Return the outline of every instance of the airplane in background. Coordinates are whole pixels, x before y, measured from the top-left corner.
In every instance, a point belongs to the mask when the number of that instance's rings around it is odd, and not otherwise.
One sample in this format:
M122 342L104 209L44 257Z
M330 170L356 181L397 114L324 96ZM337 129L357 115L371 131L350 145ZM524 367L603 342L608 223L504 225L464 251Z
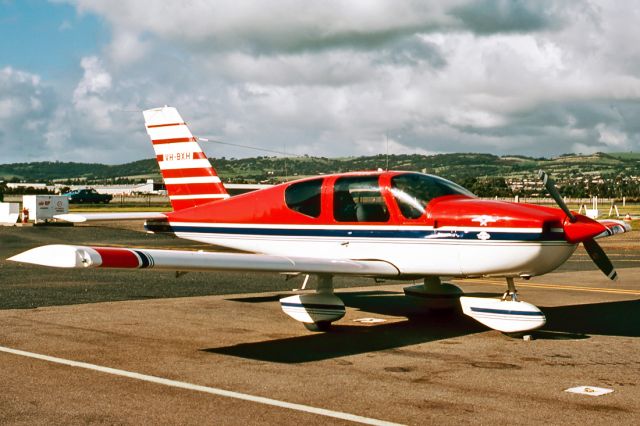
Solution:
M333 292L333 277L342 275L403 280L423 279L423 283L405 288L406 295L421 297L429 308L444 308L461 304L463 312L489 327L507 333L523 332L544 326L546 318L536 306L519 300L514 279L526 279L553 271L565 262L581 242L599 269L610 279L617 279L616 271L596 239L631 230L628 224L613 220L597 221L570 211L549 176L541 170L539 175L548 191L560 208L479 199L463 187L440 177L415 172L383 171L343 173L306 178L231 197L185 122L175 108L164 107L143 111L145 122L167 190L173 211L164 213L61 214L60 219L72 221L119 219L146 219L145 227L149 232L173 234L177 237L248 252L233 253L62 245L41 246L13 256L9 260L63 268L91 268L156 269L180 271L246 271L317 275L316 291L282 298L280 302L284 312L310 329L324 331L345 315L345 303ZM504 277L508 286L502 298L466 297L458 286L440 281L442 277Z

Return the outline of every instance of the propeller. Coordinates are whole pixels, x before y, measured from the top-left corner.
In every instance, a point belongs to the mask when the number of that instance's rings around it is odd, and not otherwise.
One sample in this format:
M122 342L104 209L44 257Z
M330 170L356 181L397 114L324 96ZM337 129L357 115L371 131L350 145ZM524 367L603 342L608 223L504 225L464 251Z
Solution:
M617 273L612 263L604 251L594 238L588 238L581 241L590 257L599 269L610 279L615 281L617 278ZM542 170L539 170L538 175L547 191L567 216L570 223L575 223L579 220L570 210L558 191L554 181L547 173Z
M583 242L585 248L590 257L602 272L610 279L614 281L617 279L617 273L609 258L607 256L604 251L598 243L593 239L588 239Z
M539 178L543 181L543 184L551 196L568 217L570 222L572 223L576 222L576 218L570 210L561 196L555 185L555 181L545 172L543 170L539 170L538 174Z

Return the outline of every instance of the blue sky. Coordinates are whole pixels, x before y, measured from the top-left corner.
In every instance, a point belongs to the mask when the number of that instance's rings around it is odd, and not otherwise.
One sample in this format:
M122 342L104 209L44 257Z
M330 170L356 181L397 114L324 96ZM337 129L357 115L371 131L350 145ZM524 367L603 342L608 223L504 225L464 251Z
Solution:
M47 79L62 79L66 77L77 80L83 74L79 64L82 57L96 53L109 39L108 27L98 16L90 14L79 14L72 5L60 3L55 4L42 0L31 0L9 1L5 0L0 3L0 67L8 66L38 74Z
M326 0L322 2L238 0L160 2L149 0L98 0L0 1L0 163L50 160L119 163L154 157L142 123L142 110L167 104L177 107L196 135L228 142L320 156L370 155L385 152L387 137L391 153L479 152L549 156L568 153L639 151L640 143L640 49L640 2L627 2L623 8L614 0L588 0L577 2L554 0ZM242 157L256 152L210 144L204 147L209 156Z

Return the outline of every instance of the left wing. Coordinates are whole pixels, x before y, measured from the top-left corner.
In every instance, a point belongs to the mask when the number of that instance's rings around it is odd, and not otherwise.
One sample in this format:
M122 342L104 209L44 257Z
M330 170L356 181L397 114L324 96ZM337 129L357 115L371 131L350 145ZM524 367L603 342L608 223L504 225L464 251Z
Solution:
M68 245L45 245L24 252L7 259L13 261L62 268L88 268L157 269L179 271L243 271L266 272L296 272L314 274L349 275L385 277L399 276L399 270L391 263L380 260L327 259L323 258L279 256L270 255L149 249L80 246Z

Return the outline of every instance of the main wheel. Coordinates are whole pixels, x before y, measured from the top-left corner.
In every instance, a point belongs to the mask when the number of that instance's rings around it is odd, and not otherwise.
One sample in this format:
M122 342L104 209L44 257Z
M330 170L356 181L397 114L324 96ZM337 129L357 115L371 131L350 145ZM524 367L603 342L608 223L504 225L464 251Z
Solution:
M303 323L303 324L307 330L315 332L324 332L328 331L331 327L331 322L327 321L318 321L320 322L310 323Z

